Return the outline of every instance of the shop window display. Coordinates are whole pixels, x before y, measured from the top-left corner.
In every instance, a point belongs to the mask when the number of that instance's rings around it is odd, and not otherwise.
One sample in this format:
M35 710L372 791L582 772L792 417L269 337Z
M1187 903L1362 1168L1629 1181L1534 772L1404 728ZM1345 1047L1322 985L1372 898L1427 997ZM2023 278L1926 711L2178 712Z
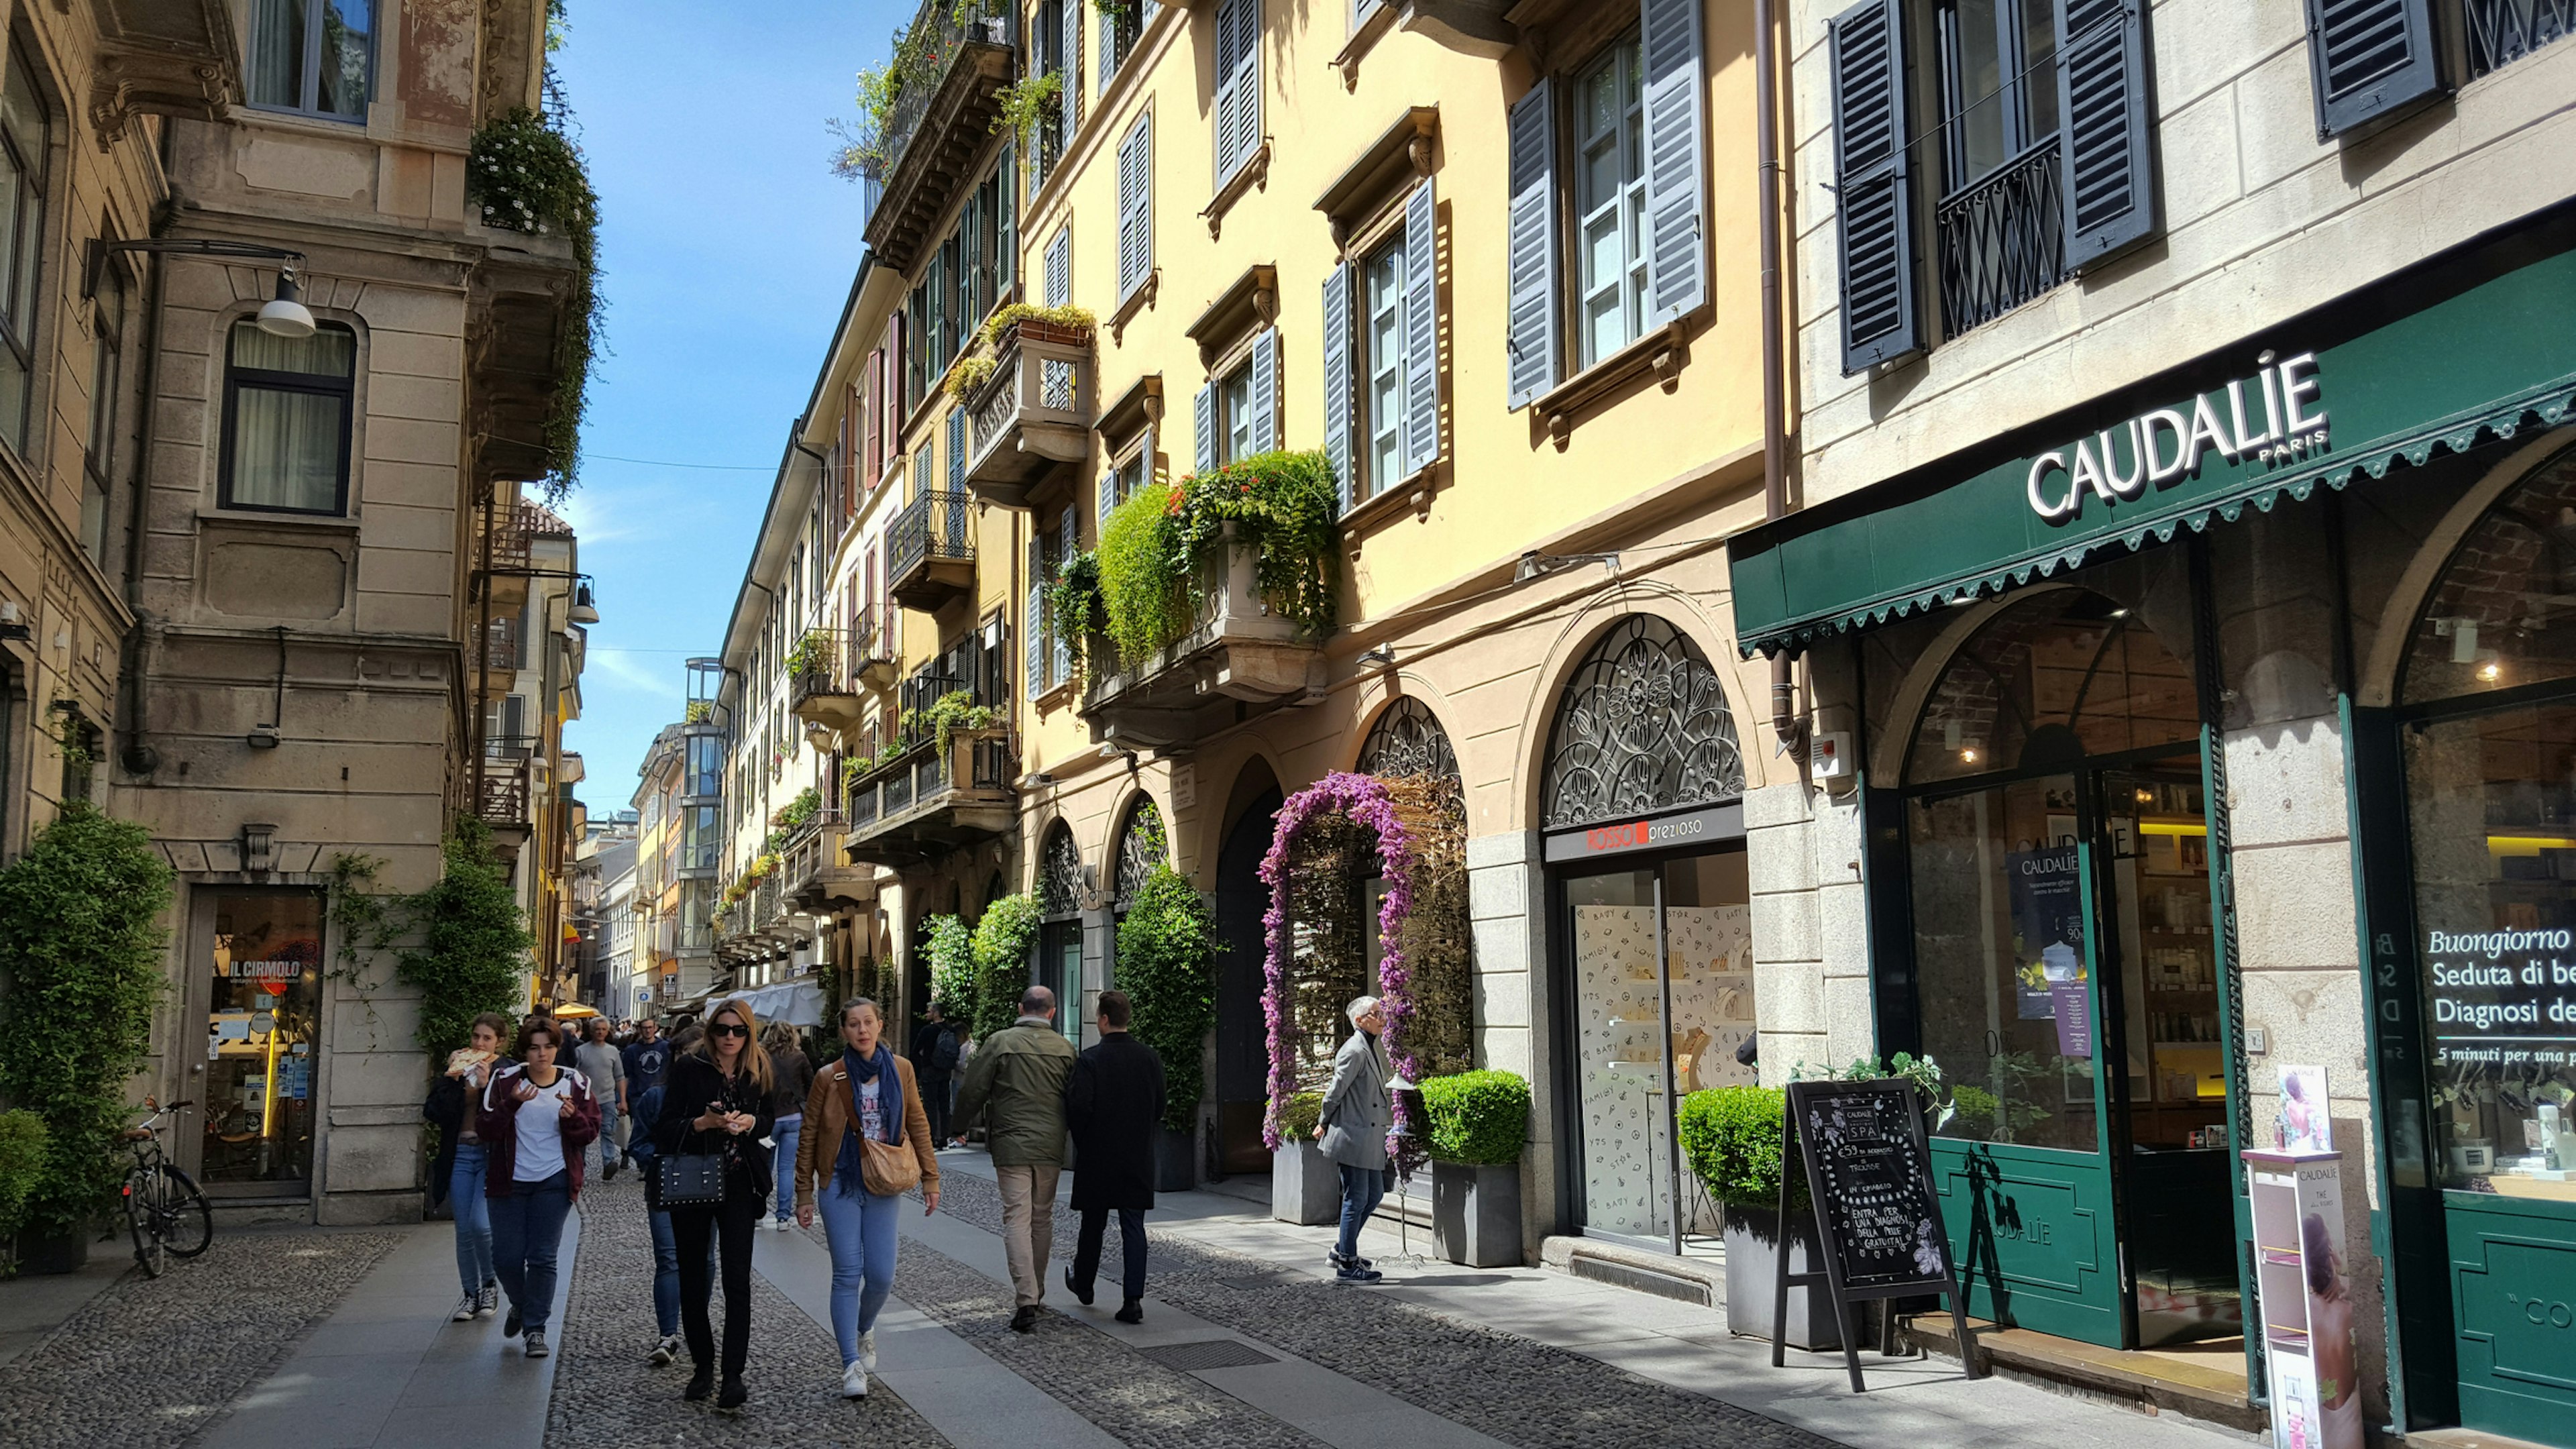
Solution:
M304 1183L310 1177L322 944L322 902L316 895L284 893L218 895L208 967L211 977L205 1063L203 1177L208 1184Z

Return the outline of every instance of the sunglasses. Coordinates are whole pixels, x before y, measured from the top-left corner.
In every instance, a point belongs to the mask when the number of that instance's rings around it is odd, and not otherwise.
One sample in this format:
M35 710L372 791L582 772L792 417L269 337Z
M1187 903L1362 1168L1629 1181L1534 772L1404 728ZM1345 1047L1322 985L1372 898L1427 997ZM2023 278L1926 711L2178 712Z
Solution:
M718 1024L709 1028L710 1034L716 1036L726 1036L747 1037L750 1033L747 1027L737 1024Z

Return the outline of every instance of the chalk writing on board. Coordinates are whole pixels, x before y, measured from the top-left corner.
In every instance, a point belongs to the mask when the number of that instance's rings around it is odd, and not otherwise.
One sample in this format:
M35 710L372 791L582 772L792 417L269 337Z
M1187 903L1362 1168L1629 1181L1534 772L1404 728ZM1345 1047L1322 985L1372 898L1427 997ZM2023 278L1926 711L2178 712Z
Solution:
M1897 1092L1881 1088L1801 1092L1803 1147L1812 1154L1828 1249L1840 1258L1844 1283L1851 1286L1947 1280L1940 1221L1926 1169L1914 1136L1904 1088Z

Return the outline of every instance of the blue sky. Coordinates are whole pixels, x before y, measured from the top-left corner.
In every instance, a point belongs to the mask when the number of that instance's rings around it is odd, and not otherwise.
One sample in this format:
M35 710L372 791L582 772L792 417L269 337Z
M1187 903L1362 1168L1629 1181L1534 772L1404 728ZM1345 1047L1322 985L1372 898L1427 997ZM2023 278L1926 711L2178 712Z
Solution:
M625 807L652 736L681 712L686 657L717 652L787 430L804 405L862 252L859 189L829 174L827 119L852 115L855 71L884 57L891 31L914 7L877 0L762 0L758 5L691 0L574 0L569 45L555 58L601 200L607 347L591 378L581 486L566 507L577 528L583 568L595 575L601 622L591 629L582 719L567 729L588 770L580 793L598 815ZM755 472L649 466L617 459L748 466Z

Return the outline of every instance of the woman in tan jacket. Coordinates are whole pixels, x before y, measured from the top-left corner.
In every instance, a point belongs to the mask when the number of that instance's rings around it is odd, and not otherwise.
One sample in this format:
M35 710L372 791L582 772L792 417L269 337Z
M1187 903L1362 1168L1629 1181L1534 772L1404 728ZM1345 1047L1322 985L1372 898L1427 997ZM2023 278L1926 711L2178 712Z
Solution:
M842 1013L843 1056L816 1074L807 1097L794 1174L797 1222L810 1229L819 1204L833 1264L830 1314L845 1366L842 1391L845 1397L865 1397L876 1361L873 1325L892 1287L896 1264L898 1195L869 1192L862 1178L862 1137L910 1152L919 1165L925 1215L936 1210L940 1196L939 1172L927 1117L910 1063L883 1044L881 1011L872 999L858 998L845 1003Z

